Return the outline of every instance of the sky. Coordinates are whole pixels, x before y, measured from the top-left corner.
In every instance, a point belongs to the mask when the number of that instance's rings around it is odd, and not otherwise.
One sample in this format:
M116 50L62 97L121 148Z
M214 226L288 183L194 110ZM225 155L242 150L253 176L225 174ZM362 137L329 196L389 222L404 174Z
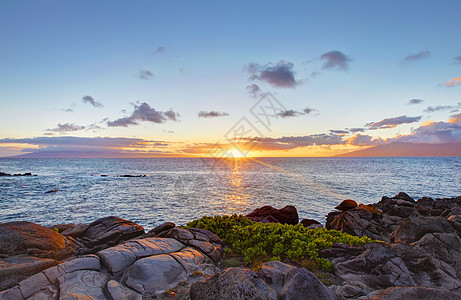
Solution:
M10 156L39 151L58 152L75 151L130 156L330 156L392 142L435 143L461 142L461 1L128 1L30 1L0 1L0 156Z

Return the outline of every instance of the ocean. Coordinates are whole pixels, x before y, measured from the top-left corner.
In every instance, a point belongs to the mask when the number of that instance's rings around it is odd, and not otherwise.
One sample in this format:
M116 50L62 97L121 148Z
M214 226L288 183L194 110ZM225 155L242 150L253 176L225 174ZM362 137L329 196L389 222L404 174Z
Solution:
M63 223L87 223L103 217L112 215L133 221L148 229L167 221L181 225L205 215L244 214L265 205L281 208L287 205L294 205L298 210L300 219L309 218L325 223L325 215L344 199L352 199L364 204L375 203L383 196L392 196L403 190L415 199L425 196L436 198L461 196L461 157L417 157L413 158L265 158L243 159L159 158L125 159L0 159L0 172L12 174L30 172L39 176L0 176L0 222L21 221L30 221L46 226ZM122 175L130 175L142 177L119 177Z

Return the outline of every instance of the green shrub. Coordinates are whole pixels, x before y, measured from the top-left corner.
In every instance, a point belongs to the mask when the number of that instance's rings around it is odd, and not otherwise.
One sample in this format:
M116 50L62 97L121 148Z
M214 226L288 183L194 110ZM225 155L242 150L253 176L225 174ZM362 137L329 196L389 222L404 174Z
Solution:
M220 216L210 217L206 216L188 223L186 227L191 228L193 227L206 229L214 233L221 238L226 245L233 251L243 254L245 262L249 264L258 259L290 261L306 258L311 258L325 270L331 270L332 266L331 262L324 258L319 257L318 252L324 249L331 248L333 243L341 243L353 246L362 245L373 241L367 237L360 237L354 236L334 230L327 230L323 228L308 229L301 224L295 225L289 225L277 223L264 223L254 222L243 216L239 215L233 215L231 216Z

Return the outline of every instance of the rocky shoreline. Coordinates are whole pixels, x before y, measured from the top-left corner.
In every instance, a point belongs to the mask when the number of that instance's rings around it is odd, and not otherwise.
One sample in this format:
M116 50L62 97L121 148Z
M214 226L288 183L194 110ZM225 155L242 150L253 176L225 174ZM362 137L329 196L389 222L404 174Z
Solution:
M345 200L332 212L327 215L326 228L382 241L356 246L334 243L331 248L320 250L318 255L329 260L333 265L328 281L324 284L305 268L278 261L265 262L257 271L244 266L226 267L222 262L226 246L218 236L206 229L177 227L172 223L165 223L147 232L139 224L116 217L106 217L87 224L61 224L48 228L29 222L12 222L0 224L0 299L249 299L433 299L443 297L447 299L461 299L461 197L440 199L423 198L416 201L403 192L393 197L384 197L377 203L370 205L357 204L354 200ZM253 221L265 223L300 224L309 228L322 227L316 220L303 219L300 223L296 208L288 206L279 210L266 205L245 216Z

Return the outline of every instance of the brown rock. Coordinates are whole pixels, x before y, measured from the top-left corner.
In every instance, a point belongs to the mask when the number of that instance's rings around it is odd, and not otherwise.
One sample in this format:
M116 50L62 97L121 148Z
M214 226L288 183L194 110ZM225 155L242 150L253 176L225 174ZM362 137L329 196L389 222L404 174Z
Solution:
M284 208L280 209L273 208L272 206L264 206L257 209L245 216L251 219L254 217L264 218L270 216L276 219L283 224L289 224L294 225L298 224L299 220L298 214L296 208L293 206L285 206Z
M358 206L357 202L353 200L349 199L347 199L343 201L342 200L341 204L336 207L335 208L335 209L343 211L346 211L354 208Z
M62 235L50 229L34 223L22 221L18 221L16 222L12 222L0 224L0 254L8 256L20 255L25 254L43 258L62 259L68 257L77 252L76 247L73 242Z

